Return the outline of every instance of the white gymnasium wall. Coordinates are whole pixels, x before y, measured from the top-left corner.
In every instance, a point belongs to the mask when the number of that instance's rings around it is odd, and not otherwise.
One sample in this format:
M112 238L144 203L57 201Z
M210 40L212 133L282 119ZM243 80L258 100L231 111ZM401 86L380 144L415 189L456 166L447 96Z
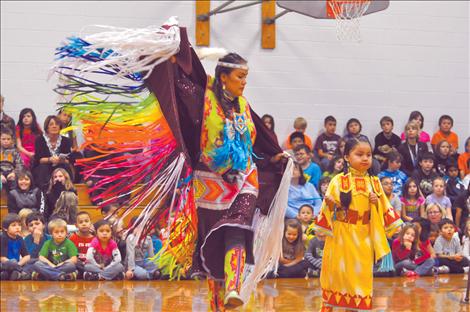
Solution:
M307 133L315 138L322 128L324 117L332 113L338 120L338 132L342 134L347 118L356 117L363 122L363 132L372 139L380 129L378 121L382 115L390 115L395 121L395 132L401 132L412 110L420 110L425 116L425 130L432 135L437 129L437 120L441 114L450 114L455 120L454 129L460 136L461 152L465 138L470 134L469 82L469 3L465 1L392 1L388 10L364 17L362 21L362 43L346 43L335 40L335 21L316 20L291 12L277 21L277 45L275 50L263 50L260 46L261 10L259 5L211 17L211 45L237 52L249 60L250 72L246 96L259 114L270 113L275 117L277 134L282 141L292 129L293 119L303 115L309 122ZM67 36L78 33L86 25L99 24L129 27L141 27L153 24L159 25L172 15L179 16L180 24L189 28L190 41L194 42L195 6L194 1L61 2L51 1L11 2L1 1L1 92L6 98L5 111L16 119L22 107L33 107L41 121L54 110L53 80L48 82L47 78L55 47ZM208 72L213 73L214 63L205 63ZM212 8L222 2L212 1Z

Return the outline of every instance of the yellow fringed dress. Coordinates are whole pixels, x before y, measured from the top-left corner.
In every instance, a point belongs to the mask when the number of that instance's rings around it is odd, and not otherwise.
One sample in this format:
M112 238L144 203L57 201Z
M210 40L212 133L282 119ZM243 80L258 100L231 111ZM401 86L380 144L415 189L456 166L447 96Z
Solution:
M385 235L391 235L402 223L399 216L392 207L383 191L382 187L378 178L351 169L349 174L339 174L332 179L326 194L333 196L337 204L331 209L324 201L319 215L314 225L314 230L324 232L327 236L324 250L320 280L322 291L323 302L326 306L337 307L355 310L370 310L372 306L372 288L374 259L377 260L391 252ZM340 191L346 192L351 191L352 197L351 204L347 212L340 207ZM378 197L378 205L370 204L369 195L372 190Z

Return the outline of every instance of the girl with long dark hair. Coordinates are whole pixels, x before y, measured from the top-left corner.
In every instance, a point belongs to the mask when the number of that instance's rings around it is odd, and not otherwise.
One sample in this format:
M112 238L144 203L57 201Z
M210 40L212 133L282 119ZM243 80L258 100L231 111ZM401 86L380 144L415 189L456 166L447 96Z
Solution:
M322 289L323 301L322 311L331 311L333 307L343 308L353 310L372 310L372 303L373 264L382 258L383 271L393 270L387 259L391 258L389 245L387 240L399 227L403 223L398 213L393 209L384 192L378 177L373 175L371 171L372 161L372 149L368 140L364 138L354 138L347 141L344 154L345 161L344 172L335 176L329 185L320 214L317 218L313 230L324 232L327 236L325 244L320 280Z
M16 142L17 148L21 155L25 168L29 170L31 167L31 161L33 160L35 153L35 141L37 137L42 135L42 131L37 121L37 118L34 112L31 108L25 108L20 111L18 122L16 128Z

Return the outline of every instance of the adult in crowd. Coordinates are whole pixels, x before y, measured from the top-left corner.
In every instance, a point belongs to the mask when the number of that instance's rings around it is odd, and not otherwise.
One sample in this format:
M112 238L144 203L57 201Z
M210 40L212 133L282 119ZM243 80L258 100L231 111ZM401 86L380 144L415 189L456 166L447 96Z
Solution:
M53 170L57 168L62 168L66 170L72 178L72 173L71 164L68 158L71 152L72 143L69 138L60 135L62 124L57 116L48 115L44 123L44 133L42 136L38 136L35 141L35 148L34 163L32 168L34 180L39 188L46 191Z
M314 214L315 215L319 213L322 201L315 187L312 183L307 182L300 164L296 162L295 164L291 180L291 185L289 186L288 205L285 217L289 219L293 219L297 217L300 207L304 205L309 205L313 206Z
M424 217L430 221L431 225L431 229L439 229L439 222L446 216L446 212L444 208L438 204L433 203L426 205L426 209L425 211L426 215Z

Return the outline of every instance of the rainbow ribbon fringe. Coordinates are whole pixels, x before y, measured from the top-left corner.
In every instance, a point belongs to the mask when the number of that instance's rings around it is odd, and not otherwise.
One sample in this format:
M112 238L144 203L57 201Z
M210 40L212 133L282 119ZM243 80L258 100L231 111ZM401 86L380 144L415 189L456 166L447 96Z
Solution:
M144 32L146 36L166 36L160 41L156 40L153 44L159 46L157 55L136 55L137 47L133 48L123 42L122 49L105 47L101 36L93 35L88 38L100 38L101 46L91 42L86 38L70 37L67 42L57 48L54 72L58 77L58 84L54 91L60 96L58 106L73 115L73 129L81 129L84 139L81 150L92 155L77 161L77 165L81 166L84 179L96 181L89 190L90 194L95 194L91 199L101 207L111 203L119 202L121 218L127 217L134 209L143 208L136 221L128 231L133 231L142 239L157 225L164 225L168 234L163 240L163 248L153 259L163 266L162 270L172 278L181 276L190 269L197 236L197 218L191 176L192 172L160 108L157 98L146 89L143 78L152 70L148 62L142 62L143 66L141 71L129 71L136 66L124 62L148 57L155 61L151 66L155 66L175 53L175 46L179 46L179 32L173 27L161 28L156 35L150 31ZM120 38L133 32L142 36L143 30L120 29L116 34ZM132 53L132 57L126 57L126 53Z

